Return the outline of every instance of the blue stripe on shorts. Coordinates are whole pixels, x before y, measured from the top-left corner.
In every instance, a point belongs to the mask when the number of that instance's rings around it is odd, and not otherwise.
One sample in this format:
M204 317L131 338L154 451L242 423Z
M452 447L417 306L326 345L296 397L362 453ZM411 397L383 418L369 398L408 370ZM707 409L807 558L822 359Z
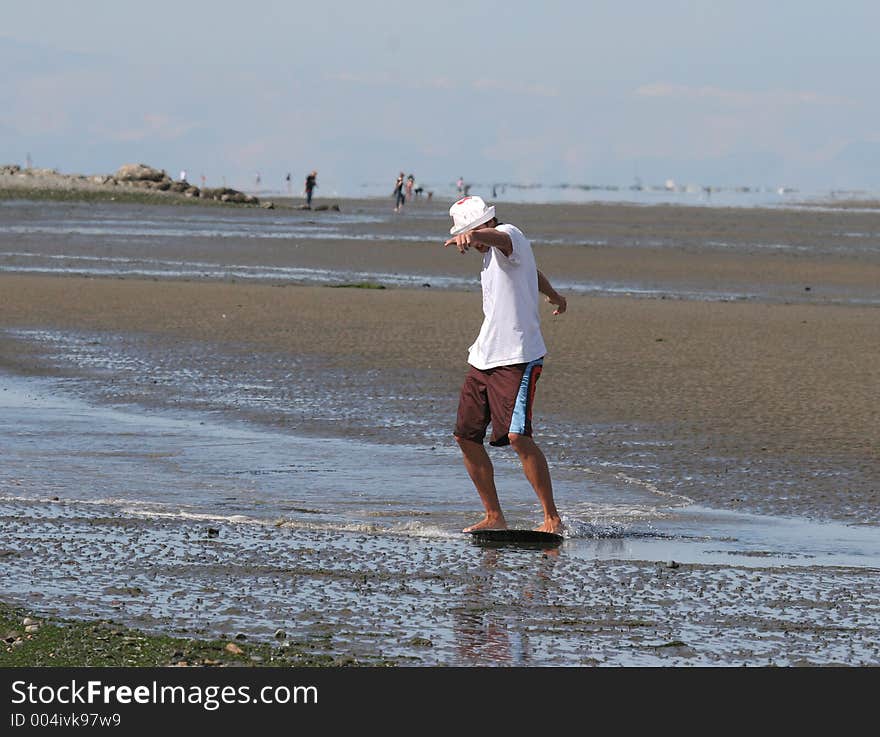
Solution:
M509 433L524 434L527 427L527 423L530 419L531 410L532 378L535 367L543 367L543 357L530 362L526 366L517 396L511 420Z

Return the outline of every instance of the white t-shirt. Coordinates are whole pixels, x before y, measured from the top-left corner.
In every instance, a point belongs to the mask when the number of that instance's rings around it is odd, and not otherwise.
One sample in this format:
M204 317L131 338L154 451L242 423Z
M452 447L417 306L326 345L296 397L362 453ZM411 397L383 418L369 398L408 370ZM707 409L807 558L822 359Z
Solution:
M546 349L540 327L537 269L530 242L517 227L502 223L496 229L509 235L513 246L512 254L508 258L494 246L484 254L481 275L484 319L477 339L469 349L468 363L480 370L506 365L524 363L544 357Z

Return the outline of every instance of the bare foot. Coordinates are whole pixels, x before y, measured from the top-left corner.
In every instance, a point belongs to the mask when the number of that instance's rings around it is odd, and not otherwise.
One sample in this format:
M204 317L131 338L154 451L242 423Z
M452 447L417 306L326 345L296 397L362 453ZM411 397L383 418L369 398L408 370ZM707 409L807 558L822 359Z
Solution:
M503 515L498 516L487 516L479 522L462 530L466 533L473 532L480 530L502 530L507 529L506 521Z
M559 517L552 518L546 518L543 524L536 528L536 531L545 532L562 535L564 530L564 525Z

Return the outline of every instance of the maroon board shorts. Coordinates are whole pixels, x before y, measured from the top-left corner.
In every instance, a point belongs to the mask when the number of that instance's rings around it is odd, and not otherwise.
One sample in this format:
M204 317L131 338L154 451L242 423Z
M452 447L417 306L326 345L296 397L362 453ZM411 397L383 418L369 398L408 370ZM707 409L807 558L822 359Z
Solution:
M497 367L486 370L480 370L470 366L461 390L454 436L483 444L488 424L492 425L491 446L509 445L509 432L532 437L532 408L537 380L542 372L543 358L531 362Z

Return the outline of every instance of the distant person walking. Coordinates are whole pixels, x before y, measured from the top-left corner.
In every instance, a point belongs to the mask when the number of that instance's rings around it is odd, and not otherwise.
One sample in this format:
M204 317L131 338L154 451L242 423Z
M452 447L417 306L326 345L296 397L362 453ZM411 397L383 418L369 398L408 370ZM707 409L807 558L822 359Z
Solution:
M309 209L311 208L313 192L317 185L316 176L317 178L317 171L315 170L307 175L304 186L306 198L306 204Z
M415 179L413 174L411 174L407 177L406 184L406 201L412 201L413 197L413 191L415 183Z
M395 199L395 212L399 212L402 210L405 200L405 176L404 172L400 172L396 180L393 192L393 196Z
M286 175L285 179L286 185L286 189L288 194L291 194L292 190L292 179L291 174L289 171Z
M464 181L462 177L458 177L460 178L457 181L457 190L460 196L464 191Z

